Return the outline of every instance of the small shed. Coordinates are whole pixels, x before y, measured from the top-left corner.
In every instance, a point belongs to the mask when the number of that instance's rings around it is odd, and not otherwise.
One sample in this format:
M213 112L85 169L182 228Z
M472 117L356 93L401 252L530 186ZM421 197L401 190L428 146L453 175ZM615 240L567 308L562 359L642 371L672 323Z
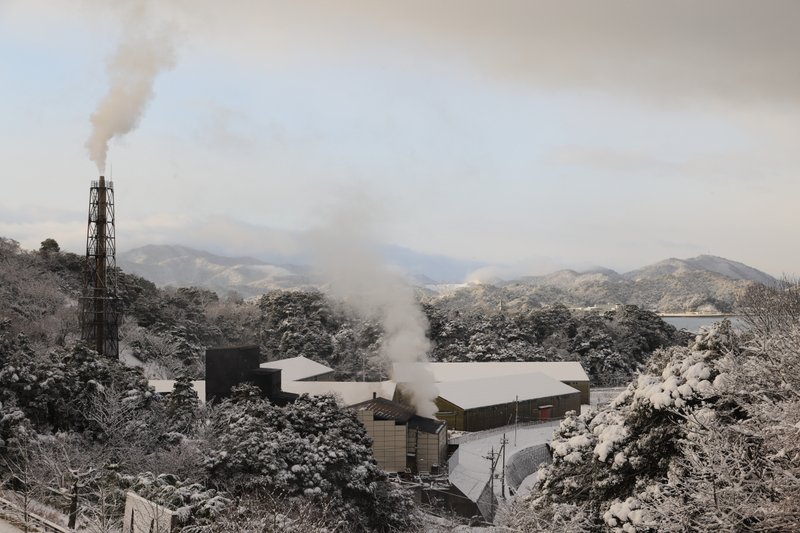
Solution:
M438 383L439 395L436 401L439 412L435 415L438 419L446 421L448 426L452 429L464 431L478 431L512 424L516 421L520 422L541 421L562 417L569 410L580 411L581 393L572 387L541 373L529 373L517 375Z
M322 364L302 356L295 357L267 362L260 364L260 368L279 369L282 371L282 379L283 383L297 381L319 381L329 379L333 376L334 369Z
M373 440L373 455L381 468L390 472L430 472L444 465L446 461L447 451L447 427L444 421L417 416L413 409L402 404L377 397L353 406L357 411L357 416Z

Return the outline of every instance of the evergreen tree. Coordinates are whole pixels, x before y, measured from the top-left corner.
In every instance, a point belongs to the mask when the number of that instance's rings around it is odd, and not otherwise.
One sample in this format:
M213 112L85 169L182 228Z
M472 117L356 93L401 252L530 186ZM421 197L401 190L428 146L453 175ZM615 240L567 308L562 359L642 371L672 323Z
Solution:
M316 499L334 506L355 531L384 531L408 526L413 518L407 497L390 484L372 457L371 441L353 411L341 409L332 397L310 397L304 394L293 404L280 409L261 398L259 390L247 384L234 389L233 397L222 402L212 414L213 438L207 443L204 453L209 478L217 487L237 496L260 491L287 496Z
M168 395L165 404L165 413L168 419L169 427L178 432L187 435L193 434L195 425L198 420L200 402L191 380L190 376L184 375L176 379L172 393Z

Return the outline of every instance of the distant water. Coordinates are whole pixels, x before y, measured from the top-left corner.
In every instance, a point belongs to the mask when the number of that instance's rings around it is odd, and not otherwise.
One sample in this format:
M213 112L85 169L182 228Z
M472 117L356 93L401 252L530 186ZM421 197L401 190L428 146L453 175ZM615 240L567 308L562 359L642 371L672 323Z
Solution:
M717 316L698 316L662 317L663 320L679 329L683 329L696 334L702 326L709 326L726 318L731 321L734 329L739 330L743 329L745 323L740 316L732 316L726 317L715 315Z

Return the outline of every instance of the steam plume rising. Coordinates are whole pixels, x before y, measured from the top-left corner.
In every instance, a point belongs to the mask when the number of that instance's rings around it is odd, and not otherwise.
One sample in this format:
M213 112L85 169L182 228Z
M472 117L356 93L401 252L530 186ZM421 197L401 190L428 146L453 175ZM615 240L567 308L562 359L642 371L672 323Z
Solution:
M174 49L170 34L166 28L150 29L142 1L137 3L136 8L130 12L124 21L125 33L113 57L109 60L107 68L110 84L108 91L91 116L92 131L86 143L91 158L96 164L100 174L104 174L109 143L112 138L126 134L137 127L147 104L153 97L153 86L155 79L160 72L174 65Z
M334 214L325 227L312 234L312 243L321 275L328 284L331 295L343 300L364 316L380 318L384 331L382 354L391 363L409 363L427 360L430 343L426 335L428 323L414 296L412 288L382 263L371 245L367 229L373 227L367 212L354 208ZM421 365L407 365L415 367L411 382L404 391L420 416L432 417L437 410L434 400L438 394L432 373ZM359 205L368 204L363 198Z

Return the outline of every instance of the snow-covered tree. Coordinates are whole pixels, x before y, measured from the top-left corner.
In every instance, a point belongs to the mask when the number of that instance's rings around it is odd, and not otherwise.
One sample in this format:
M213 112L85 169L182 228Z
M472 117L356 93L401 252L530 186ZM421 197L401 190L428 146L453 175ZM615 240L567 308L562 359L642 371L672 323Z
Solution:
M293 404L280 409L261 398L258 389L245 385L235 389L233 398L222 402L212 413L212 424L217 430L205 449L207 474L214 484L234 495L263 491L278 495L318 498L336 505L336 511L360 530L380 530L402 526L411 520L409 503L406 497L390 484L372 457L369 438L353 412L340 408L331 396L316 397L302 396Z
M655 353L643 374L604 410L564 419L552 442L553 463L540 470L537 489L517 511L513 523L522 528L535 526L544 530L645 532L650 531L790 531L800 526L800 407L799 398L800 330L796 325L765 337L761 334L737 336L726 321L700 334L688 349L673 348Z
M191 380L190 376L184 375L176 379L173 390L167 397L165 404L165 413L171 430L177 432L190 435L194 432L194 427L199 419L200 402Z

